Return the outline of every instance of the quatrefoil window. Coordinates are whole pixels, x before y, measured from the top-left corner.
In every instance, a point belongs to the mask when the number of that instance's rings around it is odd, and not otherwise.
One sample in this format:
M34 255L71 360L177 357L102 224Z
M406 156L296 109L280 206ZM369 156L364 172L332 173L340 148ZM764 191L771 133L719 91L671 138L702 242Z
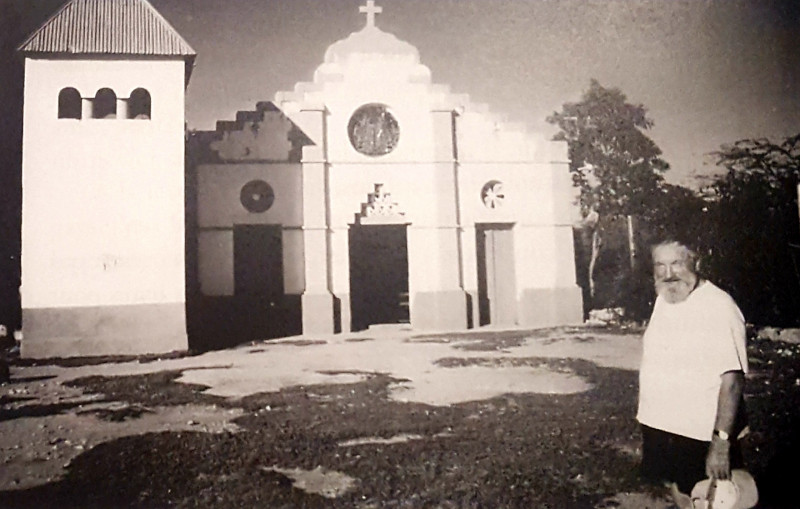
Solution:
M506 198L503 189L503 183L496 180L491 180L484 185L481 191L481 199L485 207L491 209L495 209L501 207Z

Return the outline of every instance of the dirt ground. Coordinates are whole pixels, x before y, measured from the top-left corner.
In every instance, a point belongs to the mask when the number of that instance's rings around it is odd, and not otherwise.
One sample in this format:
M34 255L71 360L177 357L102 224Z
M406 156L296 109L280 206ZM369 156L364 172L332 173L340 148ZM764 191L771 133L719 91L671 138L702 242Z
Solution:
M637 475L640 436L634 419L640 332L587 328L471 332L422 336L392 328L324 338L291 338L198 355L134 359L76 359L13 363L11 382L0 387L0 507L62 507L469 508L669 508L660 489L646 485ZM800 346L774 341L752 340L750 346L751 369L745 393L753 432L744 440L746 462L758 480L763 508L799 507L791 491L800 441Z

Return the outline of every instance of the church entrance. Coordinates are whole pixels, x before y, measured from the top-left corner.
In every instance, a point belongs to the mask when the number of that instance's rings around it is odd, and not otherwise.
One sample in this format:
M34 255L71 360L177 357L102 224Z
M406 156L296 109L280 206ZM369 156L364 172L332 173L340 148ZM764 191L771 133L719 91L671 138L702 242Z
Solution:
M294 335L302 332L302 321L300 295L285 295L284 289L282 225L233 225L233 294L224 296L190 295L187 301L190 319L190 335L193 347L200 350L227 348L246 341L261 340Z
M476 224L476 245L477 253L479 325L514 325L516 321L516 288L514 262L514 251L513 224Z
M409 302L407 230L406 225L354 225L349 230L350 281L352 330L362 330L373 324L409 322Z
M251 339L275 337L283 333L285 328L284 307L283 258L282 230L280 225L235 225L234 230L234 291L233 304L235 311L232 328L240 338Z
M234 229L234 292L236 296L255 298L273 302L279 300L283 295L283 268L282 231L280 225L236 225Z

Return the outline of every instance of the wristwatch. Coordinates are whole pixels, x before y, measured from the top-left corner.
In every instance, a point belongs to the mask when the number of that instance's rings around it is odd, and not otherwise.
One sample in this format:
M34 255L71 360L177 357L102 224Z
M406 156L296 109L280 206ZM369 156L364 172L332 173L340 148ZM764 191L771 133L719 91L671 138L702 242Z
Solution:
M725 441L727 441L730 439L730 435L726 432L722 430L714 429L713 434L715 436L716 436Z

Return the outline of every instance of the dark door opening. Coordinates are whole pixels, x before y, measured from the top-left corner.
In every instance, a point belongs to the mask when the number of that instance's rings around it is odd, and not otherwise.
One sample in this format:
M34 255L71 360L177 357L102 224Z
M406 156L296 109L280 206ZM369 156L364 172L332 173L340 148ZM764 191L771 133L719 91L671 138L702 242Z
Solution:
M234 293L230 296L203 296L198 293L186 304L192 315L192 348L200 351L230 347L244 342L296 335L302 332L302 323L300 295L284 295L282 226L278 225L235 225L233 231Z
M282 232L280 225L236 225L234 229L234 292L236 296L248 297L261 300L274 302L280 300L284 293L283 272Z
M349 228L350 279L352 330L362 330L373 324L390 323L409 323L408 291L408 264L407 229L405 225L360 225Z
M514 262L513 228L511 224L476 224L476 240L477 260L479 325L512 325L516 323L516 288Z
M241 340L264 339L286 335L292 328L284 293L282 230L281 225L236 225L234 229L234 296L230 302L229 325L229 334L234 334Z

